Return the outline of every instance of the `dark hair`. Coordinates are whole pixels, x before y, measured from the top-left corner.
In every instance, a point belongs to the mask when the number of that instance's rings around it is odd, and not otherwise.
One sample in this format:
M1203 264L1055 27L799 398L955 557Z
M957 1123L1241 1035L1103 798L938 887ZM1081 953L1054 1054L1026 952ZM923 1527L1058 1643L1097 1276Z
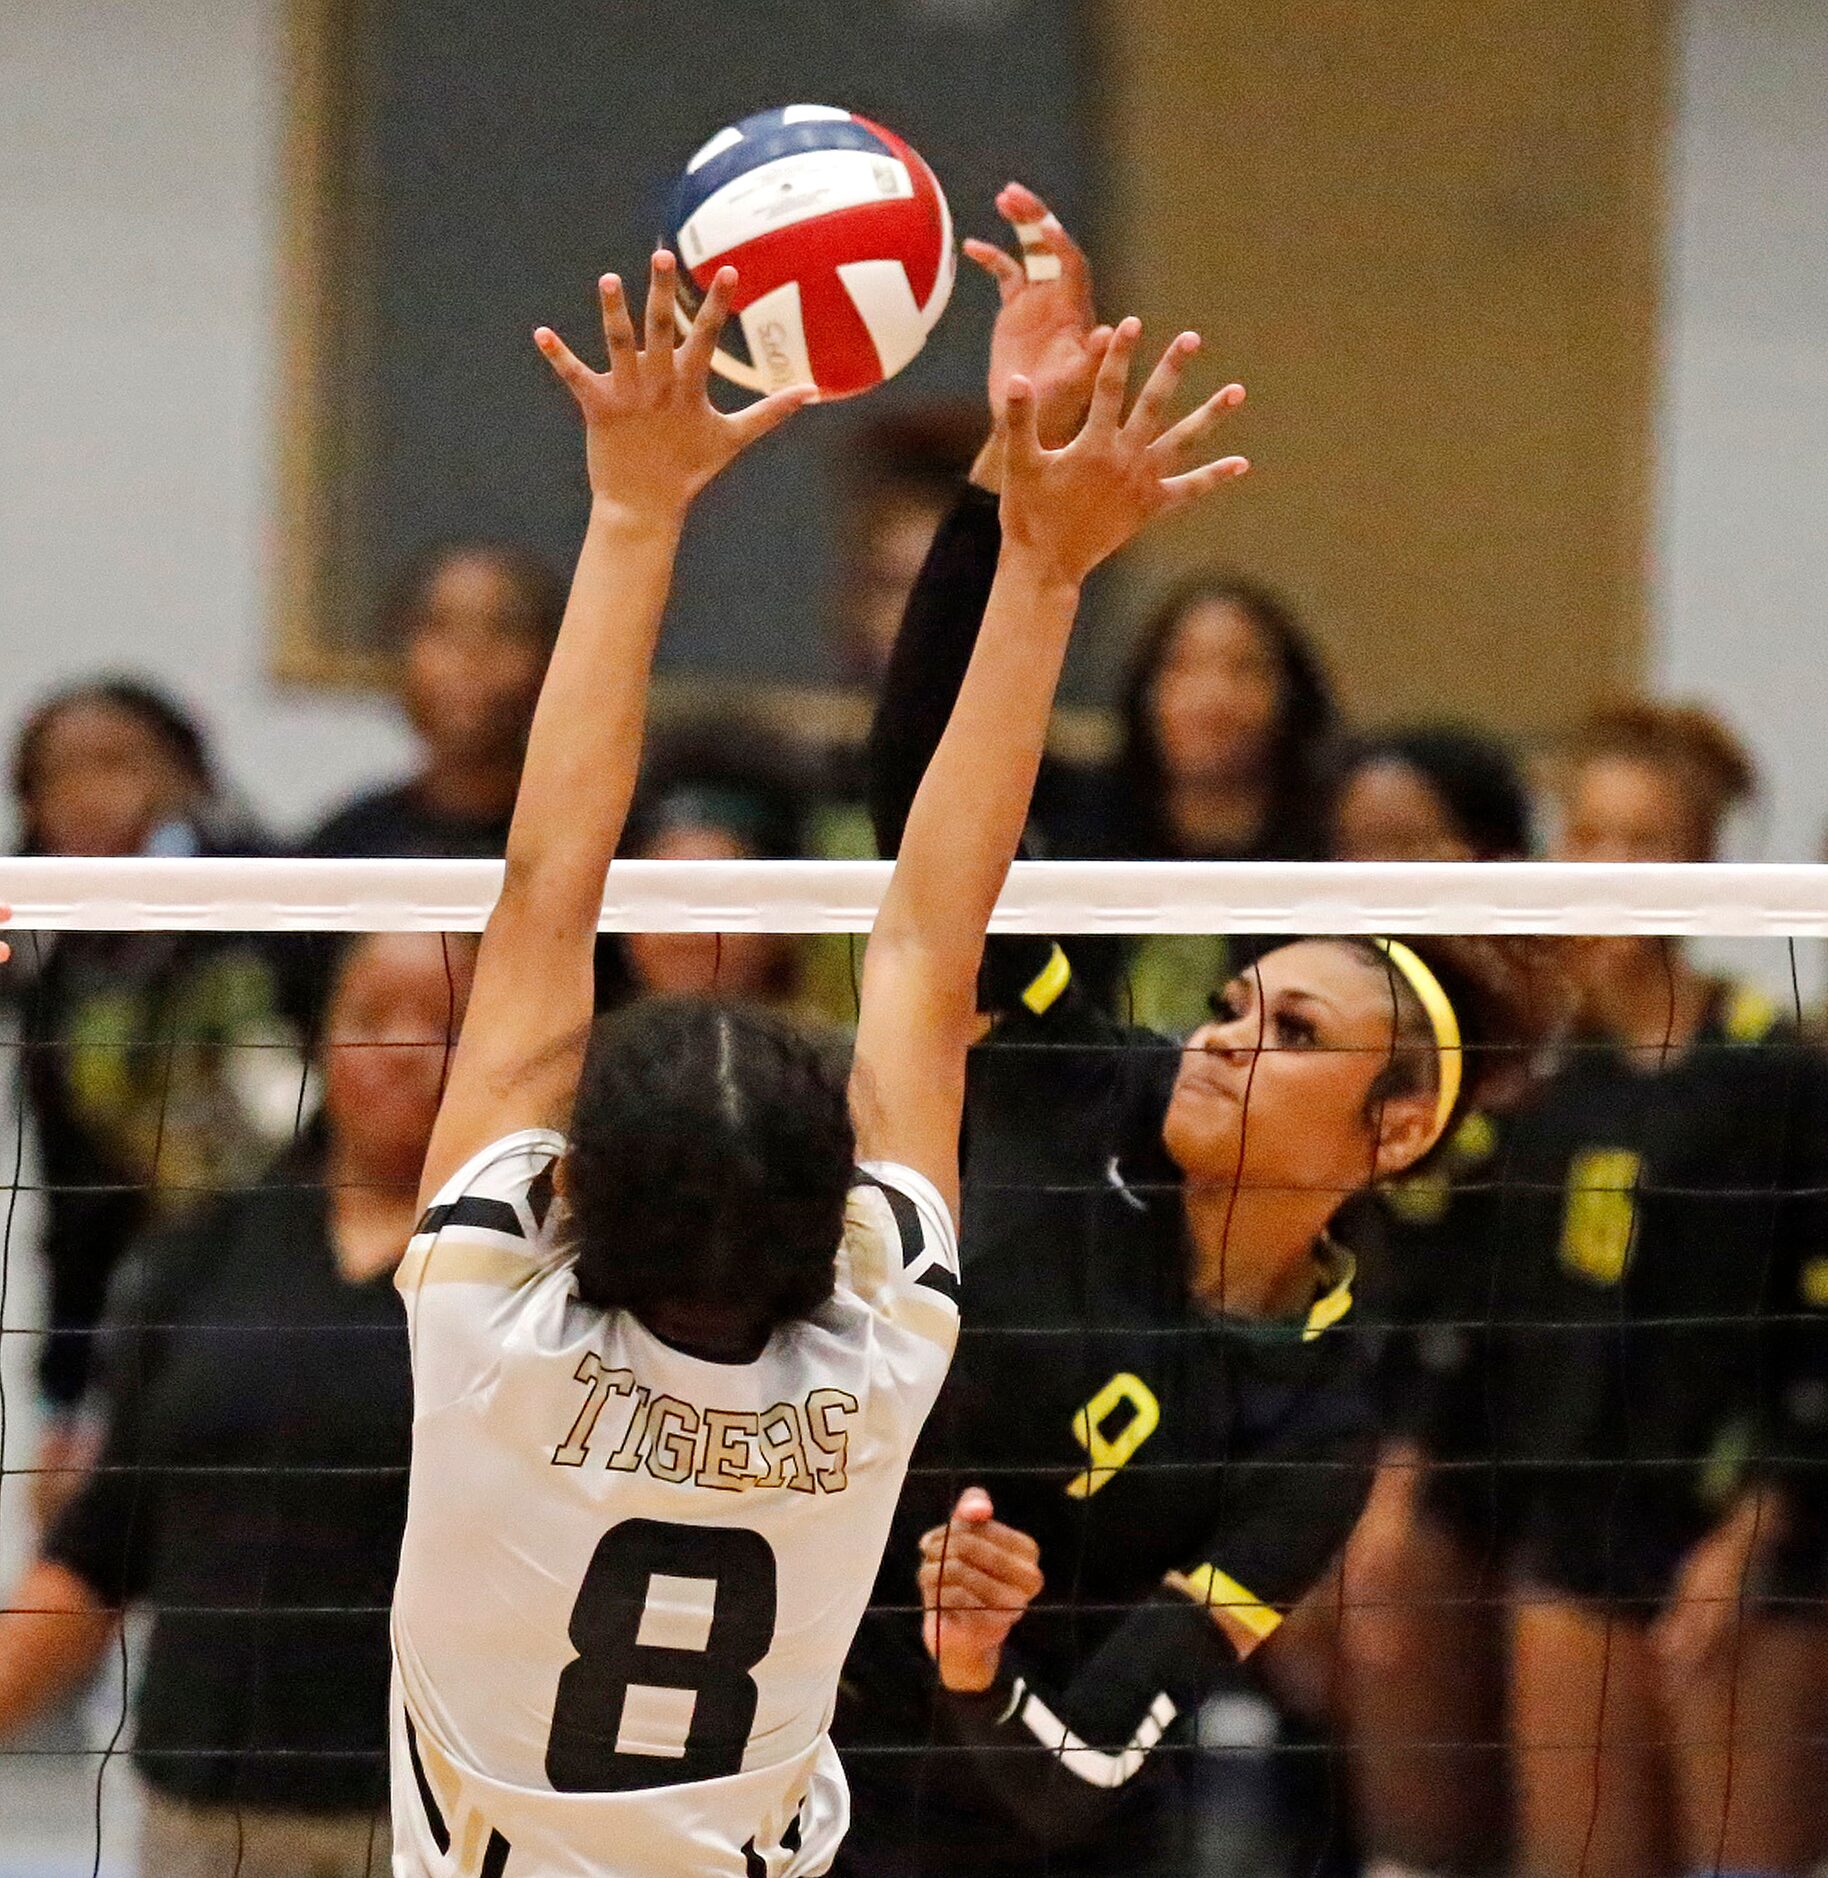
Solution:
M1722 823L1731 811L1756 797L1759 789L1759 772L1742 742L1717 714L1696 703L1660 703L1639 698L1606 705L1591 713L1572 739L1572 757L1577 764L1611 757L1659 768L1675 782L1687 801L1694 847L1705 857L1717 849Z
M1526 858L1533 850L1532 809L1521 771L1508 747L1497 738L1453 724L1418 724L1363 738L1352 745L1340 778L1341 793L1356 773L1380 763L1398 763L1416 772L1441 803L1457 834L1483 859Z
M629 819L624 852L639 855L667 833L683 827L721 829L757 859L795 859L808 852L805 822L806 788L793 754L763 726L745 718L719 718L683 726L660 739L645 769Z
M698 1307L736 1318L756 1345L778 1326L810 1315L831 1296L856 1148L843 1075L817 1035L765 1010L704 999L648 999L598 1021L589 1044L572 1117L566 1163L566 1193L573 1231L578 1295L589 1305L645 1318L658 1306Z
M1123 738L1118 764L1126 852L1139 858L1173 858L1179 852L1166 816L1167 778L1154 722L1153 695L1177 631L1192 609L1207 604L1226 604L1243 614L1270 653L1278 672L1279 702L1269 755L1269 796L1266 823L1256 852L1264 858L1321 859L1326 851L1325 807L1335 754L1338 714L1331 685L1319 655L1287 604L1269 589L1242 577L1204 575L1173 589L1145 624L1132 652L1121 699Z
M17 734L12 754L11 785L21 810L26 849L32 852L40 841L31 808L38 789L45 743L58 718L70 709L97 706L115 710L139 722L204 798L216 792L216 776L212 754L199 723L166 692L140 679L123 675L86 680L52 694L33 709Z
M498 567L517 593L535 640L549 649L556 642L567 596L566 584L538 555L518 545L482 539L455 539L436 543L417 552L398 571L386 589L379 612L383 648L392 651L402 649L424 615L437 579L452 562L475 557Z
M1421 1172L1451 1139L1460 1121L1475 1108L1502 1105L1522 1084L1532 1057L1562 1016L1565 999L1553 944L1530 938L1417 936L1403 940L1436 977L1453 1008L1460 1032L1462 1079L1457 1099L1436 1141L1403 1174ZM1388 980L1394 1002L1396 1039L1390 1059L1379 1070L1367 1094L1366 1117L1374 1126L1381 1107L1390 1100L1439 1091L1440 1061L1432 1022L1412 986L1373 939L1356 935L1343 940Z

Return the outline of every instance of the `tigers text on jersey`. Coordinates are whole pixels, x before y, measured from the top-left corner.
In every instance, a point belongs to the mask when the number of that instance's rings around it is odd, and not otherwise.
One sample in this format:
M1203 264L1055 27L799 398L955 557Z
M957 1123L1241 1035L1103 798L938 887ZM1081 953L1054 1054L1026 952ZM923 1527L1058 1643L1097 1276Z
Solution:
M957 1247L945 1205L924 1177L900 1166L864 1166L851 1193L833 1298L813 1317L779 1331L753 1363L710 1362L664 1343L631 1316L582 1304L553 1228L552 1171L564 1138L530 1129L495 1143L454 1176L423 1219L398 1276L410 1323L415 1403L409 1510L395 1601L392 1772L396 1878L677 1878L806 1878L827 1868L849 1818L845 1782L827 1735L840 1666L868 1599L911 1449L945 1374L957 1333Z

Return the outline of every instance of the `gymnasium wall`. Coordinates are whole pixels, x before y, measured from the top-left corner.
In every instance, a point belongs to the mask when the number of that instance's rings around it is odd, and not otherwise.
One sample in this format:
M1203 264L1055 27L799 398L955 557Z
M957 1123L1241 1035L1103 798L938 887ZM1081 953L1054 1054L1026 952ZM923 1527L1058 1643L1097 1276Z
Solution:
M1748 858L1818 859L1828 824L1828 723L1822 670L1828 659L1828 7L1819 0L1689 0L1683 25L1672 152L1651 611L1653 668L1662 684L1718 700L1753 742L1773 784L1764 825L1745 831Z
M267 677L266 618L275 416L281 0L39 0L10 14L0 58L0 345L0 725L61 675L108 662L149 665L198 699L220 733L229 764L287 822L397 760L402 745L385 707L347 696L277 689ZM1779 773L1768 853L1812 855L1828 797L1828 751L1813 700L1828 556L1818 518L1828 459L1828 278L1820 204L1828 198L1828 131L1819 108L1828 16L1814 0L1690 0L1673 48L1658 243L1649 263L1662 334L1644 400L1654 446L1633 502L1653 505L1631 548L1596 528L1589 590L1607 596L1599 623L1525 585L1515 603L1577 650L1593 626L1608 674L1645 657L1669 681L1721 697ZM1316 465L1334 436L1353 477L1413 473L1416 441L1378 404L1311 425L1266 391L1252 425L1269 471L1278 420ZM1606 468L1551 450L1541 479L1519 468L1523 503L1535 518ZM1369 647L1395 647L1418 688L1438 677L1394 612L1397 585L1383 583ZM1502 679L1511 651L1485 614L1458 664ZM1353 558L1346 543L1304 588L1341 613ZM1133 285L1159 297L1178 252L1171 246L1125 260ZM1235 540L1246 553L1267 527L1278 485L1266 472ZM1319 348L1324 338L1284 326L1255 344L1274 385L1287 343ZM1303 222L1291 217L1276 232L1291 250L1279 294L1299 280ZM1252 270L1237 269L1231 318L1251 318ZM1648 619L1637 618L1630 572L1649 556ZM1235 183L1194 156L1190 173L1216 197ZM1400 379L1401 336L1369 331ZM1490 684L1482 694L1438 693L1490 710L1505 694ZM1119 175L1119 201L1149 184L1134 163ZM1620 98L1651 78L1615 67ZM1179 31L1200 33L1207 9L1187 7ZM1402 701L1371 686L1362 695L1378 710ZM1320 539L1328 512L1317 500L1307 524ZM1427 575L1433 543L1406 549ZM1527 167L1515 206L1528 210Z
M405 746L386 705L345 695L276 690L269 680L265 622L276 416L276 304L282 0L36 0L8 7L0 37L0 672L0 737L9 737L26 703L67 676L104 666L149 669L198 702L219 734L229 769L288 822L400 760Z

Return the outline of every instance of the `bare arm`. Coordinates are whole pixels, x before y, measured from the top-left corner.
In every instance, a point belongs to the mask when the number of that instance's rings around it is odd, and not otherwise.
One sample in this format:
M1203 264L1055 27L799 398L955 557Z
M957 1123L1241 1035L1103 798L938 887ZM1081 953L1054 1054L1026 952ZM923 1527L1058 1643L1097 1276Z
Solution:
M36 1716L83 1685L98 1665L118 1629L118 1614L106 1608L93 1588L79 1575L52 1561L38 1560L30 1566L0 1612L0 1741L27 1724Z
M585 419L592 507L562 626L536 711L509 837L503 890L486 926L465 1023L422 1176L421 1206L476 1152L517 1127L564 1125L574 1093L593 1000L592 957L606 874L621 836L638 772L651 666L686 511L697 493L746 447L810 398L809 389L780 392L731 417L717 412L705 396L711 356L736 275L723 269L683 344L674 344L675 262L664 252L654 256L642 348L615 275L599 284L609 371L594 374L546 327L534 334L538 347L577 401Z
M1025 378L1014 378L999 429L1006 465L1002 504L1002 548L984 622L953 712L913 803L895 870L866 953L851 1105L864 1158L896 1160L928 1176L956 1213L958 1136L967 1052L975 1032L975 987L988 921L1021 835L1081 585L1087 574L1159 513L1189 503L1248 466L1235 456L1178 474L1183 455L1243 393L1232 385L1172 427L1166 412L1198 337L1183 333L1166 351L1126 420L1123 410L1128 371L1141 326L1130 319L1107 342L1089 415L1078 435L1061 450L1044 449L1037 436L1034 391Z

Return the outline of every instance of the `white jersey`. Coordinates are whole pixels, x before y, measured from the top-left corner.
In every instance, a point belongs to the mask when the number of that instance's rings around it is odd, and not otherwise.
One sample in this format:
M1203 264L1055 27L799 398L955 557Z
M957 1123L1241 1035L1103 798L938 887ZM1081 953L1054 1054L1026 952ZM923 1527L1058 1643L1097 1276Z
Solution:
M953 1224L932 1185L905 1167L865 1165L851 1193L833 1297L813 1318L781 1329L754 1363L704 1361L663 1342L628 1314L584 1306L553 1230L552 1170L564 1138L534 1129L499 1140L456 1174L427 1213L398 1273L411 1336L415 1407L409 1510L394 1606L391 1759L396 1878L807 1878L828 1868L848 1822L848 1792L827 1732L842 1662L867 1603L913 1444L943 1380L957 1335L958 1260Z

